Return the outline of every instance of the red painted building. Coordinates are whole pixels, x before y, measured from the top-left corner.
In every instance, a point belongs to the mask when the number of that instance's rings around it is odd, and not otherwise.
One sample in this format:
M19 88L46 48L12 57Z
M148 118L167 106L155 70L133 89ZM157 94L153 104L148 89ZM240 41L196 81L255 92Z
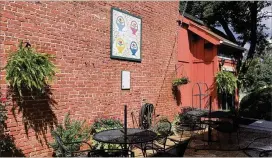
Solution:
M242 53L245 49L232 42L221 36L215 33L205 26L203 22L185 13L185 17L179 19L182 20L181 26L178 31L178 55L177 57L178 63L176 67L177 69L177 77L186 76L189 78L190 82L189 84L180 87L181 95L181 100L180 104L184 107L189 106L197 108L207 108L210 94L212 97L212 109L216 110L220 109L225 110L229 109L230 106L237 105L238 101L238 95L229 98L228 105L223 104L220 102L218 102L218 97L214 83L215 76L219 69L219 64L224 61L223 70L228 71L235 73L236 61L237 57L241 57Z

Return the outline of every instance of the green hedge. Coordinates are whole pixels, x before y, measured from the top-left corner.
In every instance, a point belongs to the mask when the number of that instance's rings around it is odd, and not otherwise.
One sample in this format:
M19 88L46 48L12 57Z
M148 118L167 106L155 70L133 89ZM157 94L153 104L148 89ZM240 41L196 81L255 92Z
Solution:
M241 101L240 105L240 109L239 111L241 116L246 117L248 117L258 119L263 119L271 121L272 119L272 87L268 87L260 90L255 91L245 96Z

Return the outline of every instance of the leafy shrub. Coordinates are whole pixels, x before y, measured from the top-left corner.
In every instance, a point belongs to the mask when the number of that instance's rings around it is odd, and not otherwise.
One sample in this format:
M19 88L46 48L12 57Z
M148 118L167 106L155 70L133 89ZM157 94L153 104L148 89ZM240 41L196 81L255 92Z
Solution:
M157 122L155 130L156 131L158 135L163 135L168 134L165 132L168 132L169 126L169 122L168 124L169 120L165 117L161 117L163 118L159 118L161 119Z
M21 98L23 98L23 90L27 90L33 95L35 91L35 93L39 92L43 93L45 88L49 82L50 81L52 81L54 74L55 76L56 69L54 65L50 60L52 58L50 55L46 54L37 53L33 48L27 47L23 47L23 46L22 42L21 42L18 50L10 55L8 59L7 64L5 67L6 71L6 79L14 93L15 93Z
M5 132L7 116L6 103L5 104L6 99L4 98L3 97L0 101L0 157L4 157L19 156L17 157L22 156L20 157L24 156L21 150L17 148L14 142L14 138Z
M195 110L195 108L189 107L185 107L180 114L176 115L172 123L172 131L177 134L178 132L179 134L179 129L178 131L177 126L179 126L181 124L193 124L200 121L200 118L187 114L187 112L194 110Z
M22 150L17 148L14 142L14 138L11 136L7 134L1 134L0 137L0 157L23 157L24 155L22 151Z
M123 128L123 124L120 121L120 120L109 118L111 119L106 119L102 118L104 119L99 119L95 121L93 125L91 127L92 134L94 134L104 130L112 129ZM119 148L119 146L115 144L111 144L101 143L94 140L92 140L92 144L94 148L99 149L115 149Z
M176 124L178 124L185 123L183 124L189 123L187 124L192 123L196 122L200 119L191 115L187 114L187 112L194 110L196 109L191 107L186 107L184 108L183 108L182 112L176 116L175 121L176 119Z
M219 71L216 75L216 81L215 79L217 87L218 91L218 92L222 94L222 93L233 94L235 90L237 87L237 81L238 81L236 76L233 73L225 71Z
M0 133L1 135L4 131L5 126L6 128L6 123L5 122L7 119L7 114L6 111L7 113L6 108L6 104L2 102L4 101L1 101L5 99L1 99L0 104Z
M241 116L258 119L263 119L267 120L272 121L272 96L271 91L272 93L272 87L268 87L260 90L257 90L247 95L241 100L240 105L239 113Z
M53 137L57 134L62 140L64 144L67 143L82 141L84 141L88 139L90 130L84 126L85 122L86 121L81 121L73 120L73 122L70 118L70 114L69 113L65 115L64 122L62 125L57 125L56 129L53 131L51 133ZM61 155L61 151L56 140L53 142L48 144L55 150L56 156L70 156L68 155ZM68 144L64 146L70 151L77 151L80 149L81 143L76 143L78 144Z

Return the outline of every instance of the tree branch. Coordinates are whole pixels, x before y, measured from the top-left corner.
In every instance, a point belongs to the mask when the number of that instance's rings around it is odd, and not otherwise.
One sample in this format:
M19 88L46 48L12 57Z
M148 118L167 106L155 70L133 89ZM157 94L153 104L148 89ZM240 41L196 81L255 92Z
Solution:
M237 43L236 39L229 27L227 22L225 21L223 17L219 17L219 19L218 19L220 24L221 24L224 30L231 41Z
M255 1L251 3L250 8L251 25L250 42L250 47L247 58L248 59L254 58L253 57L255 53L256 46L257 40L257 13L258 15L257 8L257 3L259 3Z
M250 63L251 63L252 60L255 53L256 46L257 42L257 15L258 13L257 8L258 10L257 5L258 2L254 1L255 2L250 2L250 9L249 7L250 11L251 23L250 42L250 46L247 56L246 61ZM248 69L247 63L246 65L245 62L242 66L240 73L246 73L246 72Z

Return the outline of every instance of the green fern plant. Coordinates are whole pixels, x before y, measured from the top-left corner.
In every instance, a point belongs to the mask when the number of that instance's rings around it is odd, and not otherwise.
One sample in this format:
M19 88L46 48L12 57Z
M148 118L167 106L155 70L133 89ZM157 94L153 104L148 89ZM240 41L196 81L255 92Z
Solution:
M53 79L57 70L54 64L50 60L53 56L36 52L36 50L30 47L24 47L22 42L20 42L18 50L10 55L8 59L7 64L4 69L6 70L6 79L14 93L18 93L19 98L23 98L23 89L28 91L32 94L39 92L44 93L45 88Z
M222 94L222 93L233 94L236 88L237 88L237 84L238 80L236 76L233 73L225 71L219 71L216 75L216 83L218 92Z
M89 136L90 131L85 125L85 121L81 121L73 120L73 122L70 118L70 113L66 114L64 119L64 123L57 126L56 129L51 132L51 135L55 138L54 136L57 134L62 140L65 145L66 149L70 151L77 151L80 149L81 143L71 144L69 144L69 143L81 141L84 141L88 139L90 135ZM61 151L58 144L56 140L53 142L48 144L55 150L56 156L71 156L69 155L61 155Z

